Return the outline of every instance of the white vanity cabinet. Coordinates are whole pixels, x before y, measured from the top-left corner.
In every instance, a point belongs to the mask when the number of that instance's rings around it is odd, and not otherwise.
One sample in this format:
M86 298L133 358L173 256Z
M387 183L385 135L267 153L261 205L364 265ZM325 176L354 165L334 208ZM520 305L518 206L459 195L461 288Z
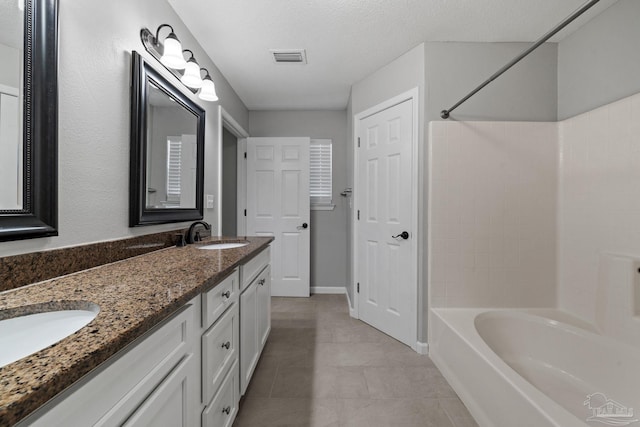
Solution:
M200 294L168 318L157 325L19 423L19 426L53 427L120 426L186 427L230 427L236 418L241 393L246 389L270 330L270 254L267 248L234 271L211 289Z
M61 394L46 404L31 416L23 420L20 425L42 427L127 426L153 426L190 427L198 425L197 406L200 380L198 364L199 358L195 346L199 327L199 298L196 298L170 317L121 351L119 355L109 360Z
M241 342L240 353L240 394L244 395L269 334L271 325L270 312L271 282L270 267L269 263L270 259L269 248L241 267L240 273L243 286L240 297L240 338Z

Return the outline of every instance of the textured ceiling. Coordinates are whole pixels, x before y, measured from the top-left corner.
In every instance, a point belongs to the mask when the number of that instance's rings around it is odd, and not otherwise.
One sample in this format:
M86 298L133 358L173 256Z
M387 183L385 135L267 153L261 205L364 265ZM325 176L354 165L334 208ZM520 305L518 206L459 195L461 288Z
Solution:
M437 41L507 42L536 40L583 4L584 0L250 0L168 0L172 6L225 76L249 109L341 109L346 107L350 86L422 42ZM309 64L274 64L269 49L305 48ZM581 18L556 36L555 42L564 37L617 0L603 0Z

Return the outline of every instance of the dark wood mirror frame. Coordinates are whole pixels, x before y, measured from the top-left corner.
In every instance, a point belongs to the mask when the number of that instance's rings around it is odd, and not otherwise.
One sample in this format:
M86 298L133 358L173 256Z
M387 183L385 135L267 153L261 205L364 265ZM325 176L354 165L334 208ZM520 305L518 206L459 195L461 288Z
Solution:
M58 235L57 227L58 217L58 149L57 139L58 133L58 96L57 85L58 35L58 0L27 0L25 4L24 39L24 72L23 103L24 117L23 146L24 150L23 173L23 208L19 210L0 210L0 241L18 240Z
M130 194L130 227L166 223L191 221L203 219L204 150L205 111L171 83L138 54L135 50L132 54L131 130ZM197 129L196 142L197 148L196 181L196 208L183 208L151 209L146 207L147 183L147 111L148 101L147 84L149 80L156 86L197 118Z

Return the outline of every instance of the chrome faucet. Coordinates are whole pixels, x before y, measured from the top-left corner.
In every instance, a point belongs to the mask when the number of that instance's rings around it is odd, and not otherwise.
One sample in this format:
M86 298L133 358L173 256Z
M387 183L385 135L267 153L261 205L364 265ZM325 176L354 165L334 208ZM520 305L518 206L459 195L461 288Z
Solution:
M186 244L190 244L201 240L199 232L194 233L195 229L198 225L202 225L206 230L211 230L211 225L204 221L194 221L190 226L188 230L185 235Z

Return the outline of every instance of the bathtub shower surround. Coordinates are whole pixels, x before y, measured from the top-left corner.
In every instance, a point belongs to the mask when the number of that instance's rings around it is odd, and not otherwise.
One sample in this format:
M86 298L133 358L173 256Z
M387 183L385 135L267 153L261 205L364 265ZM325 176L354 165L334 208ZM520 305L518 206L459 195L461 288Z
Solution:
M555 305L556 253L557 148L556 127L555 123L493 122L430 122L430 174L429 227L430 233L429 298L431 307L550 307Z
M429 327L430 355L481 426L538 426L640 425L636 412L640 409L638 368L640 357L640 93L559 123L431 123L430 146L431 153Z
M558 239L559 262L558 283L559 307L597 324L606 335L616 336L640 346L640 317L634 316L632 282L638 279L638 273L632 261L640 258L640 93L559 123L560 147L560 201Z

